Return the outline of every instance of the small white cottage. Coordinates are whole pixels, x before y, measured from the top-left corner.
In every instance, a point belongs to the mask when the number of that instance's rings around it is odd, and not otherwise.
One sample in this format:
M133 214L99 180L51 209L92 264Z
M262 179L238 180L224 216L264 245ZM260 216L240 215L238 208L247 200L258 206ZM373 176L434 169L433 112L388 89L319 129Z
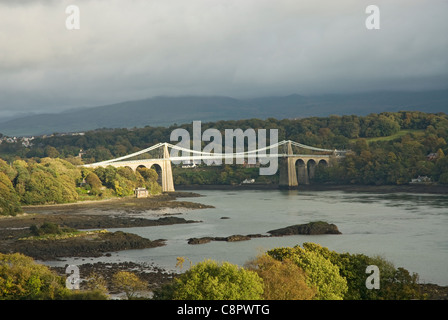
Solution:
M149 194L147 189L145 188L136 188L134 191L136 198L144 198L148 197Z

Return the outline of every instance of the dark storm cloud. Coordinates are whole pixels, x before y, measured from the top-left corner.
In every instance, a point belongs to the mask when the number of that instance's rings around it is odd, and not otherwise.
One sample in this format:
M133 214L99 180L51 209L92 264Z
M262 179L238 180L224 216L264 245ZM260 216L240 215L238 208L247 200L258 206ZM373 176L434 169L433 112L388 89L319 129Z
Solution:
M403 89L428 89L448 87L448 38L442 36L448 26L446 15L448 7L447 1L433 0L430 5L418 0L374 1L381 11L381 30L367 30L365 25L367 1L353 0L330 1L264 0L168 0L160 1L90 0L62 1L13 1L0 1L0 116L22 111L40 112L144 98L156 95L211 95L254 96L298 93L303 94ZM65 8L72 3L78 5L81 12L81 30L68 31L65 27Z

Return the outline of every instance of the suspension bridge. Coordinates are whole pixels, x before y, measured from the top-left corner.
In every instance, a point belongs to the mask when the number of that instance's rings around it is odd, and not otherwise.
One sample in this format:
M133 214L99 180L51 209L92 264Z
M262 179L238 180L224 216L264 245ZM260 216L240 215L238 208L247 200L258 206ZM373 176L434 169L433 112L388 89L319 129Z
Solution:
M310 180L314 177L315 168L319 165L329 166L334 161L345 156L347 151L343 150L317 148L289 140L285 140L266 147L242 152L207 152L186 148L168 143L159 143L153 146L131 154L113 159L84 165L82 166L91 168L112 166L115 167L128 167L135 171L138 167L153 168L158 171L161 182L163 192L168 192L175 191L173 180L172 167L172 162L177 164L184 163L189 163L201 161L224 161L226 163L233 163L233 160L237 160L237 164L246 159L258 159L262 163L267 163L272 160L278 161L279 177L279 188L292 188L298 186L298 184L309 184ZM296 149L312 151L314 154L293 153L293 147ZM137 159L146 155L151 158ZM177 157L172 155L177 153Z

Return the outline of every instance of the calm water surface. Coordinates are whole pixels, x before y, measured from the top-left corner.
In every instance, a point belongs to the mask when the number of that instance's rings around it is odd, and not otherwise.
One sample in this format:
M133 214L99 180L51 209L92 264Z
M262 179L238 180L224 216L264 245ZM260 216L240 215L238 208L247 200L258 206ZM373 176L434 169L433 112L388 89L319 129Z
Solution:
M436 283L440 285L448 285L448 195L438 195L349 193L334 191L317 191L243 190L234 191L224 190L193 190L204 197L184 199L215 206L215 209L185 210L179 216L186 219L201 220L201 223L165 226L118 229L108 229L112 231L121 230L137 234L150 239L166 239L166 246L151 249L131 250L113 253L111 257L104 257L92 259L67 259L63 262L51 262L52 265L78 264L105 261L115 262L122 261L144 262L151 263L170 270L175 270L176 258L181 256L189 258L193 262L198 262L208 258L242 265L259 253L275 247L301 245L305 242L314 242L338 252L363 253L369 255L380 255L390 261L397 267L403 267L412 272L418 273L422 282ZM189 245L186 240L192 237L241 235L261 233L295 224L300 224L318 220L322 220L337 225L343 235L303 235L272 238L262 238L239 242L212 242L200 245ZM153 217L154 211L137 215Z

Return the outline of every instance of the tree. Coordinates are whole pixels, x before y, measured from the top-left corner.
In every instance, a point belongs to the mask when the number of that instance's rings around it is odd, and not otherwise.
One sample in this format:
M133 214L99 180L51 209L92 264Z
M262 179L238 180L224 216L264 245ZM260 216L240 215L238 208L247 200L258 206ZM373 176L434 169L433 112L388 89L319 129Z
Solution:
M436 179L439 183L444 184L448 184L448 157L444 156L446 157L439 158L436 163L433 169L433 174Z
M264 289L263 298L266 300L310 300L316 295L316 289L310 287L306 282L306 276L305 272L290 260L286 259L282 261L277 260L266 254L264 254L249 262L246 266L249 270L255 271L263 280Z
M141 280L138 276L133 273L125 271L119 271L113 275L113 279L112 280L114 285L118 290L122 290L125 293L128 300L134 299L139 291L146 289L147 284Z
M221 263L211 260L206 260L193 266L187 271L174 280L173 282L156 293L155 298L158 299L181 300L256 300L262 298L263 290L263 281L256 272L244 269L228 262Z
M7 176L10 181L13 181L15 178L17 174L17 172L15 168L11 166L7 163L4 160L0 159L0 172L2 172Z
M314 243L304 243L303 246L307 251L317 253L330 261L339 268L340 275L346 279L348 287L344 299L353 300L388 300L417 299L421 298L417 283L418 275L416 274L410 275L408 271L402 268L396 269L392 263L379 256L372 257L362 254L337 253L319 245ZM367 288L365 284L366 278L366 270L369 265L374 265L378 267L380 272L380 290L371 290Z
M98 177L94 172L90 172L86 177L85 180L88 185L90 185L92 194L95 195L99 194L101 189L103 186L100 179Z
M55 147L51 146L47 146L44 150L44 153L45 157L53 158L57 158L59 156L59 152Z
M0 300L19 300L30 299L34 300L41 299L55 299L62 298L69 293L65 286L65 279L55 274L45 266L37 263L31 258L19 253L9 254L0 254Z
M346 279L340 275L339 268L321 254L296 246L292 248L288 247L282 248L278 248L268 251L267 254L280 261L290 260L306 272L307 275L306 282L310 287L316 288L316 293L315 300L342 300L348 288Z
M140 167L136 169L136 176L140 176L143 181L144 185L148 190L151 194L159 194L162 192L162 188L158 182L159 175L158 175L157 171L152 168Z
M7 175L0 171L0 215L11 215L15 216L18 213L22 212L21 204L20 203L20 199Z
M152 168L149 169L145 167L141 167L137 168L137 170L147 183L148 182L157 182L158 178L158 175L156 171Z
M107 296L108 292L106 279L101 275L95 272L92 272L88 277L86 282L86 286L89 291L98 292L102 294L103 296Z
M22 198L26 191L26 187L30 179L30 173L28 170L28 165L25 161L21 160L16 160L13 164L13 165L17 172L17 175L14 180L14 186L17 193Z
M75 182L65 175L59 175L54 171L47 167L40 165L36 165L31 168L30 179L26 187L26 191L23 197L23 203L28 204L63 203L76 201L78 197L76 190Z

